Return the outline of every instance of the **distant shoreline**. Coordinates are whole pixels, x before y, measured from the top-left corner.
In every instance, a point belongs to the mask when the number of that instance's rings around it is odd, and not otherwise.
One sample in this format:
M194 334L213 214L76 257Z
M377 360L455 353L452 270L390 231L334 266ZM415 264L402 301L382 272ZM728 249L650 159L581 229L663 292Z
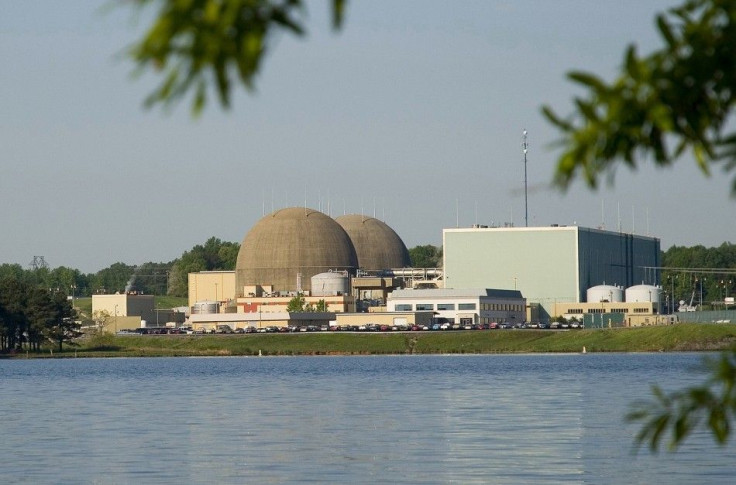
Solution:
M297 334L197 335L117 336L106 334L80 340L77 347L66 345L60 354L56 348L46 348L38 353L22 351L0 354L0 358L18 359L37 358L220 356L383 355L420 354L459 354L582 353L629 352L657 352L720 351L736 347L736 324L688 324L667 326L608 329L593 329L562 331L538 330L493 330L362 333L341 332Z

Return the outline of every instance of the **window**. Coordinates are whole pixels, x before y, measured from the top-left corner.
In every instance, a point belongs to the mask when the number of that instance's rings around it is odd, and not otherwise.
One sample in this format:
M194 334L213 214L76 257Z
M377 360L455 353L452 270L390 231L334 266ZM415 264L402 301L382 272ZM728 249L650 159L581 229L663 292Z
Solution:
M430 303L420 303L416 304L416 310L419 311L429 311L434 310L434 305Z
M455 304L449 303L438 303L437 306L437 310L455 310Z
M476 308L476 304L474 303L459 303L458 305L458 309L461 310L475 310Z
M395 310L398 311L412 311L412 305L410 304L396 304L395 306Z

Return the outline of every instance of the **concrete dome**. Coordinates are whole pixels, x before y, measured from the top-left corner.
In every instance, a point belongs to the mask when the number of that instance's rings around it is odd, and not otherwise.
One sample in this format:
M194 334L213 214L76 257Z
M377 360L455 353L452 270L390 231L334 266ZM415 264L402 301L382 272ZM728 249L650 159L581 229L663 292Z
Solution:
M404 243L394 230L383 222L374 218L356 214L339 216L336 221L342 226L349 236L355 249L358 260L358 267L365 270L377 270L407 267L411 265L409 253Z
M352 272L357 268L357 256L347 233L330 217L318 211L304 208L288 208L276 211L264 217L254 225L245 237L240 248L236 265L236 295L242 297L244 285L272 285L275 291L295 291L297 287L297 275L301 274L302 290L311 290L311 276L331 270L346 270Z

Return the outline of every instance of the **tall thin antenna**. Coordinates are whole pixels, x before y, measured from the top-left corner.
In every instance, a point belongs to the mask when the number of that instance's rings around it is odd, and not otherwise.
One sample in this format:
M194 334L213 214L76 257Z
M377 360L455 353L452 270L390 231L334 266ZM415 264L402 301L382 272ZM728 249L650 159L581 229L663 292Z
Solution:
M459 201L456 197L456 228L459 228Z
M528 195L527 172L527 154L529 146L527 142L527 130L524 128L522 136L522 144L524 159L524 182L525 204L525 226L528 227Z
M601 199L601 229L604 230L605 230L605 216L604 205L604 201L605 200Z

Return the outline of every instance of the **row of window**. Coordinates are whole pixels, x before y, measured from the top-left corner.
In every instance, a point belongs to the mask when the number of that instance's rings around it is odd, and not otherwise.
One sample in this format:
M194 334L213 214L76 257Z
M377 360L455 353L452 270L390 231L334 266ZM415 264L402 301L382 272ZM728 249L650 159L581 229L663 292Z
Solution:
M435 310L435 305L431 303L416 303L416 311L433 311ZM439 311L455 311L456 305L451 303L437 303L436 308ZM475 303L460 303L456 306L458 310L476 310L477 307ZM395 311L413 311L414 309L412 304L395 304Z
M587 312L580 308L572 308L567 311L567 314L582 314L586 313L591 314L614 313L618 313L627 314L627 308L613 308L608 310L601 308L591 308L587 310ZM649 313L652 311L648 308L635 308L631 311L634 313Z
M483 303L485 304L481 304L481 310L494 311L517 311L519 312L524 310L523 305L517 304L488 303Z
M482 303L479 308L483 311L515 311L520 312L524 310L523 305L519 304L487 303ZM431 303L417 303L414 309L412 304L395 304L395 311L435 311L435 304ZM441 311L454 311L456 308L456 304L452 303L436 303L436 310ZM458 303L457 310L476 310L477 306L476 303Z

